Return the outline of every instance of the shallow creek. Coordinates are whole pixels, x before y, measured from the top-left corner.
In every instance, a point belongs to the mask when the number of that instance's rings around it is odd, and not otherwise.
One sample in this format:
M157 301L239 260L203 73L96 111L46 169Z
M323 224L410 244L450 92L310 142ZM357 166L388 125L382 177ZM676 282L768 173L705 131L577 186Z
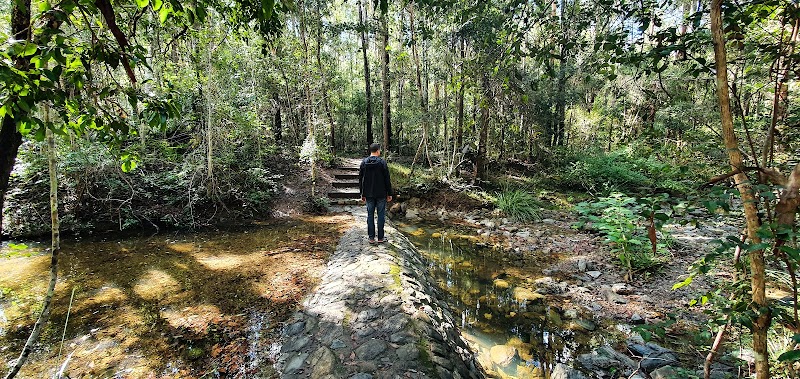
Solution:
M542 271L549 259L554 259L543 254L541 258L522 262L512 259L507 253L478 245L473 231L457 229L451 226L399 224L399 229L405 233L429 262L429 270L445 294L446 300L460 319L462 333L478 354L482 366L498 377L536 378L544 377L555 363L572 361L578 354L584 353L603 342L598 333L591 333L595 328L592 317L558 297L542 294Z
M58 282L49 326L45 329L36 350L23 369L22 378L52 377L62 365L69 377L188 378L230 376L237 377L271 376L271 363L259 359L270 355L270 336L275 325L287 318L297 303L315 286L328 254L336 245L347 218L333 216L296 220L269 222L238 231L189 234L167 234L106 240L65 241L62 245ZM5 243L0 246L0 358L4 363L16 357L29 333L47 285L49 258L45 244L27 243L27 246Z

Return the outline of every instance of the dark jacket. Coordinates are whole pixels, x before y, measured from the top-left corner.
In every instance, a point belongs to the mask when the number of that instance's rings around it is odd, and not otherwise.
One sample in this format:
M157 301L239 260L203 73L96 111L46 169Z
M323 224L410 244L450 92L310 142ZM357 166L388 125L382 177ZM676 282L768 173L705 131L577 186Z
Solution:
M380 198L392 195L392 190L388 166L385 160L377 156L369 156L362 161L359 170L359 178L360 192L362 197L371 198Z

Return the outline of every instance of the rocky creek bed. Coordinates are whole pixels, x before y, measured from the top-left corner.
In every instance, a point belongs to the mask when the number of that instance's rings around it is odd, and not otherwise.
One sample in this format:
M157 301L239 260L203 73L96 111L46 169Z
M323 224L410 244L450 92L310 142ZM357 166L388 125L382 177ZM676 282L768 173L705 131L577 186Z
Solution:
M697 223L668 226L672 240L667 264L656 270L654 275L641 276L632 282L626 282L599 236L573 230L574 216L561 211L544 211L542 221L530 224L513 222L489 210L455 211L419 208L412 201L395 205L392 213L429 261L437 283L451 297L450 304L462 313L462 331L490 375L500 377L536 378L547 376L558 378L647 378L684 378L700 376L701 352L690 348L693 331L703 319L702 308L688 308L686 304L709 287L708 282L700 277L692 287L672 292L671 285L685 278L687 266L713 247L711 240L738 233L738 229L728 217L699 214L690 215ZM468 241L467 245L482 246L485 250L476 255L498 264L482 273L474 274L474 282L482 282L483 290L464 288L452 290L458 280L470 282L453 273L461 270L474 271L486 262L475 262L453 253L443 256L428 247L432 245L454 245L453 241ZM659 323L668 318L668 313L679 319L670 338L659 343L645 342L633 329L635 325ZM748 362L737 359L735 353L722 357L723 363L713 365L712 378L735 377L737 369L747 369ZM492 334L490 324L509 330L503 338L479 338ZM716 272L716 277L725 278L726 272ZM458 225L462 230L452 233L453 225Z

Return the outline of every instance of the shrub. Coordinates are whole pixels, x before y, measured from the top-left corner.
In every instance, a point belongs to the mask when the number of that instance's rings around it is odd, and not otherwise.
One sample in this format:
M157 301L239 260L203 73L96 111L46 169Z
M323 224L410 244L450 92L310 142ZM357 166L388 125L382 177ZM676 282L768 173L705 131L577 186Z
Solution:
M303 205L303 209L306 213L318 215L326 214L329 210L330 206L330 201L325 197L315 197L309 196L306 200Z
M581 202L575 208L583 221L575 226L586 227L598 231L605 236L612 250L618 257L622 266L628 270L628 280L632 279L633 271L647 269L662 263L661 257L666 251L665 241L669 241L669 236L663 231L660 239L656 241L656 250L654 255L651 237L655 237L656 230L660 230L663 222L669 218L670 210L661 210L667 200L663 195L650 198L637 198L618 193L614 193L607 197L601 198L594 202Z
M540 215L539 211L540 207L536 198L529 193L521 190L509 190L498 195L495 201L495 206L501 210L506 215L516 220L525 222L539 219Z

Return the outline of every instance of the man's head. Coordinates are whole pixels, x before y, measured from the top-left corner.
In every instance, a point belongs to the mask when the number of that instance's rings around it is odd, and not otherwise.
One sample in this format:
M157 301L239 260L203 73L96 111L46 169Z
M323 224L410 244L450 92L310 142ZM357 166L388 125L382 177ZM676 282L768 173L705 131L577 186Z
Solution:
M373 155L379 156L381 151L381 145L377 143L374 143L369 146L369 148L370 154Z

